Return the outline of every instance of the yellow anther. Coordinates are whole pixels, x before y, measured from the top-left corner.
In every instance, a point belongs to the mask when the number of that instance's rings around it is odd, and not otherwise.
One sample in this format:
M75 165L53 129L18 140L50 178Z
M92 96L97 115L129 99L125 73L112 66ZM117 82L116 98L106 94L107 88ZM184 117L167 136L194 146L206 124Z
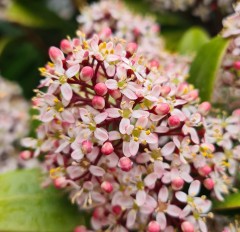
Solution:
M58 109L58 112L63 112L64 110L64 108L62 107Z
M145 133L147 134L145 135L150 135L151 133L150 129L149 131L148 129Z
M134 137L134 141L137 142L138 142L139 139L136 137Z

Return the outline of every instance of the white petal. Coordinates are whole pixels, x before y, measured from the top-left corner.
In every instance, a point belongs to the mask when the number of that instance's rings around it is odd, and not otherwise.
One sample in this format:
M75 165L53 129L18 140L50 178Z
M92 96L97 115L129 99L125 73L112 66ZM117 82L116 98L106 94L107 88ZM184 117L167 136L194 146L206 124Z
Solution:
M167 202L169 194L168 189L165 185L163 185L160 190L158 194L158 199L162 202Z
M50 111L47 111L42 114L41 113L40 120L43 122L49 122L53 120L54 118L54 112L52 110L48 110Z
M103 142L105 142L108 138L108 134L106 130L102 128L97 128L94 133L94 136L99 140Z
M120 112L119 114L120 109L118 108L109 108L104 111L108 113L108 117L112 118L116 118L120 117Z
M121 136L119 132L117 131L110 131L109 134L109 140L112 141L121 139Z
M91 165L89 169L90 172L95 176L103 176L105 173L104 169L100 167Z
M161 151L163 155L163 156L167 156L173 153L175 149L175 144L172 142L170 142L166 144L161 150Z
M137 153L139 149L139 143L134 141L135 140L131 140L129 146L130 152L132 156L135 156Z
M161 230L164 230L166 227L167 223L165 214L161 212L157 213L156 219L160 226Z
M125 118L123 118L120 123L119 128L121 134L126 134L127 127L131 126L130 125L130 120Z
M135 224L136 216L136 210L132 210L134 209L130 210L130 211L127 216L127 223L126 223L128 228L130 228Z
M80 69L80 65L78 64L72 66L66 71L66 75L69 79L70 78L74 76L78 73Z
M109 65L106 70L107 73L109 77L112 77L115 73L115 68L116 70L115 65Z
M184 121L186 118L186 117L182 111L178 109L174 109L171 113L171 115L175 115L179 117L180 121Z
M61 114L62 117L64 121L71 123L74 123L75 121L75 119L72 113L68 110L64 110Z
M118 89L117 81L112 79L108 79L105 83L105 85L106 85L108 89L114 90Z
M181 191L179 191L175 193L176 198L181 202L185 202L183 203L187 202L187 194Z
M148 175L147 175L144 180L144 182L147 187L151 187L151 186L155 185L155 183L158 177L156 173L152 173Z
M141 206L145 203L147 194L146 193L144 190L139 190L136 195L136 201L139 207L140 206Z
M180 213L181 213L181 209L178 207L174 205L168 205L167 210L167 214L173 217L179 217Z
M192 182L189 188L188 192L190 196L196 196L200 191L200 187L201 185L199 180L196 180Z
M94 117L94 122L95 120L96 124L100 124L102 122L106 119L108 115L107 112L102 112L104 113L101 113Z
M77 149L79 150L76 150L71 153L71 157L75 160L81 160L83 157L84 156L81 150L82 149Z
M169 128L165 126L159 126L155 128L155 132L160 133L165 133L169 131Z
M142 110L134 110L132 114L132 117L137 118L144 117L148 117L149 116L149 112Z
M131 100L136 100L138 97L137 96L132 90L125 88L126 89L122 89L121 91L125 96Z
M67 83L66 83L62 85L61 84L60 90L61 88L61 92L64 98L68 101L70 101L72 97L73 93L71 86Z

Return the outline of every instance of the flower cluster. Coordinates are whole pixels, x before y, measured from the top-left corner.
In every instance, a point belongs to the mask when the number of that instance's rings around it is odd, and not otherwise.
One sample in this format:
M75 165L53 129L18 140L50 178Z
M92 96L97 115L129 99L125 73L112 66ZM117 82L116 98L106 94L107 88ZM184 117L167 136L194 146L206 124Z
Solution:
M236 170L229 166L235 163L239 153L230 154L231 147L226 139L239 139L239 132L235 132L237 123L239 129L239 114L237 110L232 119L226 119L225 123L206 117L211 107L207 102L199 104L198 91L183 80L181 72L172 74L169 67L166 71L156 64L144 59L137 51L134 43L124 43L120 38L104 39L95 34L88 40L80 30L77 38L61 40L60 48L54 47L49 48L50 62L40 70L44 77L33 99L35 108L39 110L39 119L42 123L37 130L37 138L24 138L23 145L30 148L33 156L43 155L46 167L56 188L67 188L70 192L71 200L79 205L80 209L92 210L91 223L94 231L104 229L109 231L122 232L135 230L152 232L165 231L174 231L174 228L181 228L183 232L206 231L205 217L210 216L211 201L207 197L212 191L220 200L226 191L220 187L231 188L226 184L229 176ZM222 137L210 133L219 131L222 125ZM227 161L221 157L229 153ZM86 231L82 226L78 231ZM46 92L39 90L46 87Z
M78 21L80 24L80 30L82 31L89 37L96 33L99 34L100 38L103 39L109 38L111 36L115 36L124 39L129 42L136 42L139 46L139 52L147 56L158 56L159 52L163 47L163 40L159 36L159 27L157 23L155 23L154 19L150 17L143 17L140 15L135 14L128 9L126 7L121 1L113 0L105 0L95 3L82 9L82 14L78 17ZM132 47L131 49L135 50L136 48Z
M211 14L218 10L219 11L224 14L232 12L232 5L234 1L235 0L199 0L167 0L169 1L161 0L157 0L153 1L151 0L147 0L145 1L150 1L153 5L153 10L158 10L162 11L166 10L173 11L191 11L194 16L200 17L200 18L205 21L210 19Z
M240 2L235 7L235 14L228 17L223 21L223 29L222 34L223 38L229 39L229 44L220 69L219 72L219 79L217 88L221 88L221 91L215 91L214 96L214 102L219 102L223 104L228 105L228 108L233 109L240 106L239 97L240 99L240 23L239 25L240 17ZM231 104L228 103L231 102Z
M19 162L14 157L18 152L17 147L18 141L22 138L27 135L28 131L28 122L29 118L28 114L29 106L22 96L21 88L16 84L0 78L0 165L0 172L2 172L16 168Z

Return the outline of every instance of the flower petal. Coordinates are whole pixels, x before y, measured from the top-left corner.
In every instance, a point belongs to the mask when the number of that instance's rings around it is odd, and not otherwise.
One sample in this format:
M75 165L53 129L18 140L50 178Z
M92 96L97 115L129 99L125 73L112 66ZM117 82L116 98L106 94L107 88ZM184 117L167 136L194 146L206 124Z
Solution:
M74 65L67 69L69 70L66 71L66 75L69 79L70 78L74 76L78 73L80 69L80 65L79 64L75 64L77 65Z
M61 85L60 90L61 88L61 92L64 98L68 101L70 101L73 95L73 92L71 86L67 83L63 83L65 84Z
M102 128L97 128L94 133L94 136L99 140L103 142L105 142L108 138L108 134L106 130Z

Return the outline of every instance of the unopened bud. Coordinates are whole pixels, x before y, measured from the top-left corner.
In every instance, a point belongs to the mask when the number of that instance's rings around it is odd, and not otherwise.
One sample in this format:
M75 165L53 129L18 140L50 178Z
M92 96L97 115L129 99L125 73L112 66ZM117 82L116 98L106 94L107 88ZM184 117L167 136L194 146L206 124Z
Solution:
M214 187L214 181L210 178L206 178L208 179L205 179L203 183L205 187L209 190L212 190Z
M65 59L63 52L58 48L53 46L49 48L49 53L50 59L54 62L58 61L59 60L64 60L64 57Z
M74 232L87 232L87 230L85 226L77 226L74 230Z
M59 177L55 179L54 180L53 182L55 187L59 189L66 187L67 184L66 179L65 177Z
M168 114L170 110L170 106L166 103L161 103L157 105L155 109L155 112L159 115L163 115Z
M121 92L118 90L109 90L109 94L110 94L112 98L117 99L119 99L121 96Z
M117 205L114 205L112 208L113 213L117 215L120 215L122 211L122 210L121 206Z
M94 90L96 94L100 96L104 96L108 91L107 86L103 83L98 83L94 86Z
M63 39L60 44L60 46L61 50L65 53L68 53L72 51L72 46L69 40L65 39Z
M178 127L180 124L180 120L178 116L174 115L170 116L168 119L168 123L170 127Z
M136 52L138 48L138 45L136 43L132 42L130 43L128 43L126 49L128 52L132 54Z
M198 169L198 171L200 175L205 176L209 175L212 171L211 167L207 165L204 166Z
M146 231L151 232L160 232L160 226L158 222L156 221L151 221L148 225L148 230Z
M167 86L163 86L161 89L161 95L163 96L167 96L171 91L171 87Z
M92 104L95 109L103 109L105 106L105 99L102 97L98 96L94 96L92 100Z
M113 188L112 184L110 182L106 181L104 181L101 185L101 187L105 192L110 193L112 192Z
M235 62L234 63L234 67L236 70L240 70L240 60Z
M101 150L101 152L105 155L110 155L114 150L113 146L111 142L105 142L102 147Z
M127 172L131 170L133 163L128 157L123 157L121 158L120 158L118 166L119 164L119 166L122 170Z
M200 104L198 108L198 112L202 114L203 115L207 115L211 109L211 104L208 102L204 102Z
M182 188L184 184L184 180L182 178L178 177L177 177L173 180L172 181L171 185L174 190L178 190L182 189Z
M186 221L181 224L181 228L183 232L194 232L194 226L189 222Z
M27 150L26 151L22 151L20 154L20 158L24 160L29 160L32 156L32 152Z
M91 152L93 148L93 145L91 141L87 140L86 140L82 142L82 150L84 154L87 154Z
M91 80L94 74L94 72L93 68L89 66L84 66L86 67L83 67L80 73L80 79L85 82L87 82Z

